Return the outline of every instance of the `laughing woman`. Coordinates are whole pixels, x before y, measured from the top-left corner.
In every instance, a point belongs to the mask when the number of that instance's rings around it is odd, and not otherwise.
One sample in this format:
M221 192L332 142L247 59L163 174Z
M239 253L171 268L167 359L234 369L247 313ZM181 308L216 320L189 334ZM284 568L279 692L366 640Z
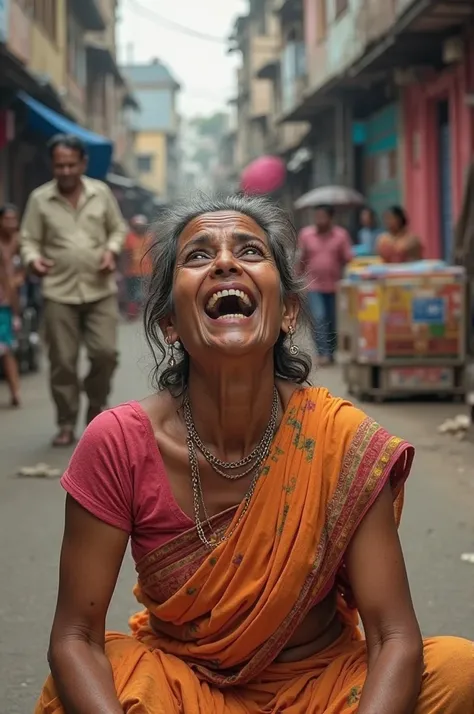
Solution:
M221 201L205 200L172 212L160 225L145 319L146 333L160 360L168 350L167 367L157 375L157 392L140 403L134 401L103 413L89 426L62 480L67 496L58 599L49 652L51 673L36 708L36 714L267 714L472 714L474 710L474 649L472 643L451 637L422 641L413 608L397 531L405 482L412 463L414 449L348 403L307 384L311 361L297 348L296 327L303 315L301 288L293 272L295 233L285 214L262 198L231 197ZM105 632L106 614L129 539L138 574L135 596L144 610L131 619L131 636ZM358 628L358 613L364 625L365 640Z

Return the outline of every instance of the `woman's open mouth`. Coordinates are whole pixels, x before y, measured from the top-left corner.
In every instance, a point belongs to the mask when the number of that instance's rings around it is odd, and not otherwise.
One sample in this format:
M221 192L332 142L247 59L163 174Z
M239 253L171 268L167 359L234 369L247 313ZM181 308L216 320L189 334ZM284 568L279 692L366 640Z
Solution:
M218 291L209 298L205 308L206 313L211 319L215 320L246 319L252 316L255 311L256 306L252 297L240 289L231 289Z

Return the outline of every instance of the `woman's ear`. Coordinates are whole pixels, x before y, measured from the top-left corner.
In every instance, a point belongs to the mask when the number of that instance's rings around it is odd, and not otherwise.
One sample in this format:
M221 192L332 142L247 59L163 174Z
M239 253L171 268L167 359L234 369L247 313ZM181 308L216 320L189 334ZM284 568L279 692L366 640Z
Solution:
M282 322L281 329L287 335L291 327L295 330L297 319L299 314L300 308L299 304L297 300L294 296L290 296L285 299L283 303L282 314Z
M174 344L179 341L179 336L174 326L172 317L170 316L160 321L159 325L166 343L169 344Z

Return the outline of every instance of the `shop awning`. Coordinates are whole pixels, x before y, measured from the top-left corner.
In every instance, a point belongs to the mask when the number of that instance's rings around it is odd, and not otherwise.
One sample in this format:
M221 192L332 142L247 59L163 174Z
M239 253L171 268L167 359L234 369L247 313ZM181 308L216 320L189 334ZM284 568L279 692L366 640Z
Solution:
M28 111L27 118L27 125L30 130L41 134L47 139L57 134L69 134L78 137L85 144L88 155L88 166L87 173L91 178L105 179L111 163L113 148L113 143L107 138L94 133L84 128L42 104L21 90L17 96L26 107Z

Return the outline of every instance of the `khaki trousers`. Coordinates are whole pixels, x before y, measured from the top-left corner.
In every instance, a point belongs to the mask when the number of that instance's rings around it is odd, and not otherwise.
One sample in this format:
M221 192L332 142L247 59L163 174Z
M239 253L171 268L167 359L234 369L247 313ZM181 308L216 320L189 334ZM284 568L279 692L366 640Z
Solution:
M85 345L90 363L90 370L82 385L89 401L89 411L99 413L106 405L111 386L111 380L118 362L117 347L117 331L119 314L117 296L113 295L96 302L77 305L64 304L47 299L44 304L44 328L50 363L50 384L52 396L57 410L57 422L60 427L75 427L79 409L81 387L78 372L78 364L81 344Z

